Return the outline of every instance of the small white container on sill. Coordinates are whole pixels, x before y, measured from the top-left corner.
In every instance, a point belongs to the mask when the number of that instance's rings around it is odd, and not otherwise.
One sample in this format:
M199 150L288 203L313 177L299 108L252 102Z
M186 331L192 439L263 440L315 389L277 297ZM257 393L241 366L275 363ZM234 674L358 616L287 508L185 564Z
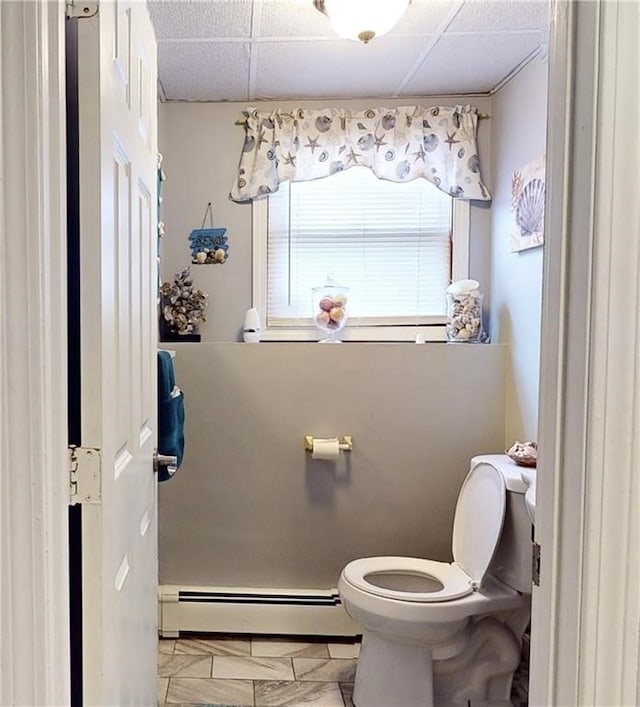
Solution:
M245 343L259 343L261 338L261 325L259 313L256 308L251 308L246 312L243 327L243 339Z

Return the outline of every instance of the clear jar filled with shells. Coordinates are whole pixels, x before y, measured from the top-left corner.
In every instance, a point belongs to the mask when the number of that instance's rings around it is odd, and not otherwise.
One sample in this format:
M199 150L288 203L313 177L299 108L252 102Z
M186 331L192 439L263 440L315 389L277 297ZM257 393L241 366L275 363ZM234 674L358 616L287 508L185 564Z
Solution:
M448 342L477 343L482 342L483 334L482 309L483 295L479 289L479 283L474 280L463 280L452 283L446 290L447 312L446 334Z

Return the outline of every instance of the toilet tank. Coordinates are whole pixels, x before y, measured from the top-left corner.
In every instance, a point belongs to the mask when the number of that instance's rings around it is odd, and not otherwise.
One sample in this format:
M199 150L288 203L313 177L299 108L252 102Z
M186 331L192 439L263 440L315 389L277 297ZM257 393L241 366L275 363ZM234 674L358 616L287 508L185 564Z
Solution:
M505 454L475 456L471 461L471 468L480 463L489 464L497 469L503 476L507 492L504 524L498 545L489 568L490 574L514 589L523 593L531 594L532 572L532 527L525 503L525 494L527 487L521 477L521 469Z

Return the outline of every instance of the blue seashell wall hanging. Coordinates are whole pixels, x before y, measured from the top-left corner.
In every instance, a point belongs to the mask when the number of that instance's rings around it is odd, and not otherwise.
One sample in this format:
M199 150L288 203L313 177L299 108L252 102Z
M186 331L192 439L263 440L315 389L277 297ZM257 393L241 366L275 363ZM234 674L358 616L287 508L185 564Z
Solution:
M205 210L202 227L192 230L189 237L192 259L192 264L224 264L228 258L228 254L229 246L227 242L226 228L213 228L213 222L212 205L209 201ZM210 227L205 228L205 223L209 215Z

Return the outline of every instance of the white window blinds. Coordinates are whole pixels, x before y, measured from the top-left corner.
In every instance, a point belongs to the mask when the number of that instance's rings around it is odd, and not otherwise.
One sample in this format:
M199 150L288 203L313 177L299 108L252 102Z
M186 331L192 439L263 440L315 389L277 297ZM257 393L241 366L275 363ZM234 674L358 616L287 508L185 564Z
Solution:
M314 181L281 184L279 191L269 197L267 260L267 327L311 325L312 302L311 288L324 283L328 274L332 273L336 282L349 287L349 325L413 325L443 321L445 313L445 290L451 279L452 198L423 179L401 184L378 180L369 169L355 167L331 177Z

